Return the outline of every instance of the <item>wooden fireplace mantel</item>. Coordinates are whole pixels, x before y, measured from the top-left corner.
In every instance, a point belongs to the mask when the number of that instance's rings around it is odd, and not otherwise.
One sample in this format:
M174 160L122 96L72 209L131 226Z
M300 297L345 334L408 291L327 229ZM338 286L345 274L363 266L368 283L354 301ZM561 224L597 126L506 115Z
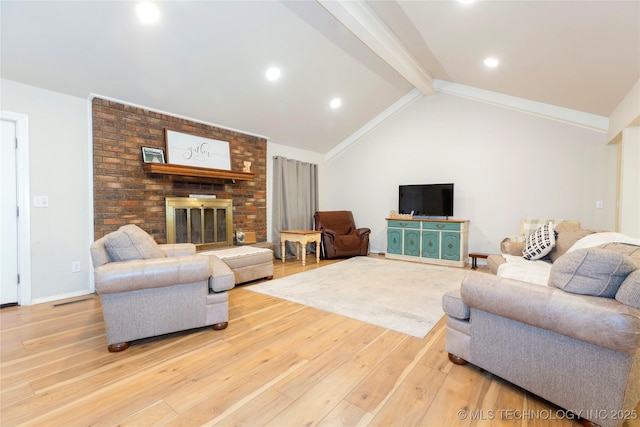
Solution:
M216 178L234 180L251 181L254 177L254 173L250 172L241 172L226 170L214 169L181 165L165 163L143 163L143 170L147 173L160 174L175 175L195 177L212 178Z

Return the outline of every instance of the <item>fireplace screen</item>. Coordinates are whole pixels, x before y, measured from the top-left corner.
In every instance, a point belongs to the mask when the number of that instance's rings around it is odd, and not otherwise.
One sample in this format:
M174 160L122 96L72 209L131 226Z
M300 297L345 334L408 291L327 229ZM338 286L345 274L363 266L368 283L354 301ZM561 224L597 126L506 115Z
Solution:
M198 250L233 245L232 229L233 225L232 212L232 200L226 199L192 198L166 198L167 243L192 243L196 245Z

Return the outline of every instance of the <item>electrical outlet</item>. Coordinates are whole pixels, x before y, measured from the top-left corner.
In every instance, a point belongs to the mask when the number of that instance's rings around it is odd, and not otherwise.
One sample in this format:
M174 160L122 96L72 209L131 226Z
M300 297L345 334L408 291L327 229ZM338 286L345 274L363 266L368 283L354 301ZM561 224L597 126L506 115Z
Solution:
M71 263L71 271L74 273L80 272L81 270L80 262L76 261Z

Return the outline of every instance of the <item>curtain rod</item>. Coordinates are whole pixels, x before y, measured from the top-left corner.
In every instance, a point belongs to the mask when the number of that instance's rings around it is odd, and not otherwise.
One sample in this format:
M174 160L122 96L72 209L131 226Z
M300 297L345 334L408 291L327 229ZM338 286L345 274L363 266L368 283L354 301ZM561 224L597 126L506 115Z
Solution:
M276 159L288 160L298 162L304 164L308 164L312 165L317 166L317 164L309 162L306 162L294 159L290 159L282 156L276 156L273 156L274 161Z

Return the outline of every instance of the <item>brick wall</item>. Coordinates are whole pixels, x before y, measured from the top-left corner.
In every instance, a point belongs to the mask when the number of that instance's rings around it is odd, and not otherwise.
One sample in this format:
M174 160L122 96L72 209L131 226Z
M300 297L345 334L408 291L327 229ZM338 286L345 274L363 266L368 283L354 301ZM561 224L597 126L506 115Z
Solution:
M152 235L158 243L166 243L165 206L165 197L187 197L191 194L215 194L217 198L233 200L234 230L255 231L258 243L266 241L266 139L256 137L98 98L92 100L93 139L94 213L95 239L99 238L125 224L135 223ZM242 171L244 161L252 161L251 171L256 175L252 181L237 181L156 174L146 174L142 169L141 147L162 148L166 152L165 141L165 129L230 142L231 170Z

